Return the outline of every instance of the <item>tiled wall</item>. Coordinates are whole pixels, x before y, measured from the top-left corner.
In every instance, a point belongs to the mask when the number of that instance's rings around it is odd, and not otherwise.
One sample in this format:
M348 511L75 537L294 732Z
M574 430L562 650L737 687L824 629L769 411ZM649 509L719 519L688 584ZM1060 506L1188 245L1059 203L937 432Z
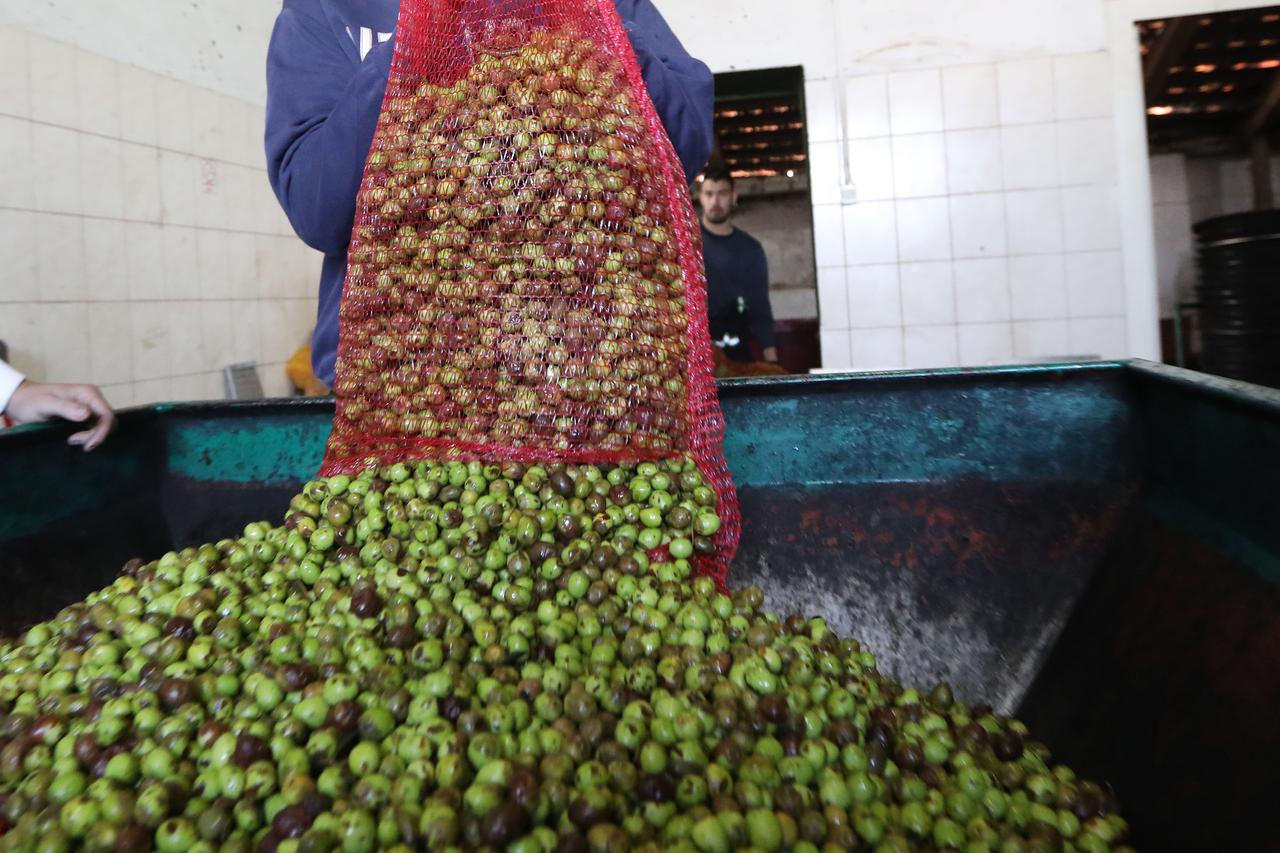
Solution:
M865 369L989 364L1069 355L1124 356L1126 348L1125 307L1107 54L1095 52L852 77L840 88L834 79L807 82L824 367ZM846 145L855 204L840 193Z
M0 338L9 344L12 363L36 380L98 382L115 405L222 397L221 369L231 363L256 360L268 394L288 393L282 364L307 337L313 324L319 257L296 239L267 185L262 147L262 107L124 64L18 28L0 26Z

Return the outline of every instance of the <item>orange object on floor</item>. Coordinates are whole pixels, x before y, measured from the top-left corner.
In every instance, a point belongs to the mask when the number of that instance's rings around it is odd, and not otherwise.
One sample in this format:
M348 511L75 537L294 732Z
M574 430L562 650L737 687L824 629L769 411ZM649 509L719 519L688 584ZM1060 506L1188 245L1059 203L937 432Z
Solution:
M330 392L327 386L316 377L312 369L311 356L311 347L308 343L295 352L286 365L287 375L294 386L307 397L327 396Z

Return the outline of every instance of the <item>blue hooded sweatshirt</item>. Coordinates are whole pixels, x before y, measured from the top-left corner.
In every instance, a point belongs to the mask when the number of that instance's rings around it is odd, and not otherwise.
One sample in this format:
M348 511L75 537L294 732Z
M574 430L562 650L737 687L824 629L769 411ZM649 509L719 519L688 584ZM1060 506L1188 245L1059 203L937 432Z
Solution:
M313 338L312 357L315 374L332 388L338 344L338 317L359 185L380 111L392 57L399 0L285 0L272 35L267 62L266 148L269 180L295 231L307 244L324 254L316 329ZM712 150L713 77L707 66L687 53L650 0L614 0L638 58L648 91L681 159L689 180L704 166Z

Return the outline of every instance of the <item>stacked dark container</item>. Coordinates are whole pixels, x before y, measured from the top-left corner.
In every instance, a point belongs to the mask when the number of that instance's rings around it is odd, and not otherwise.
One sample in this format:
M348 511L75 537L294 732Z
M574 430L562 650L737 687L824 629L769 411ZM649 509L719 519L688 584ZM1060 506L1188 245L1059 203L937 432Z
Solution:
M1200 280L1197 290L1201 306L1202 368L1209 373L1280 388L1280 209L1228 215L1203 221L1193 227L1198 239Z

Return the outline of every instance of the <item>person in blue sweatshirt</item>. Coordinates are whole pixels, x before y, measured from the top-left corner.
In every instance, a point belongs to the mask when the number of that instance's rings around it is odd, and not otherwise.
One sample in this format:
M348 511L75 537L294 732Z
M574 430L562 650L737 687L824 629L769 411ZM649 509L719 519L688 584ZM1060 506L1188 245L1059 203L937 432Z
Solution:
M733 224L732 217L739 200L732 175L727 169L713 168L705 173L699 186L703 244L708 294L709 327L713 343L732 361L749 362L754 360L752 344L753 339L764 361L776 363L778 358L769 289L769 276L766 255L760 242Z
M270 182L295 231L307 244L324 254L316 329L313 336L312 361L316 376L332 388L338 344L338 316L359 186L382 104L392 56L400 0L285 0L273 30L267 60L268 91L265 140ZM688 181L702 168L712 151L713 76L705 64L689 56L651 0L614 0L640 64L646 86L682 162Z

